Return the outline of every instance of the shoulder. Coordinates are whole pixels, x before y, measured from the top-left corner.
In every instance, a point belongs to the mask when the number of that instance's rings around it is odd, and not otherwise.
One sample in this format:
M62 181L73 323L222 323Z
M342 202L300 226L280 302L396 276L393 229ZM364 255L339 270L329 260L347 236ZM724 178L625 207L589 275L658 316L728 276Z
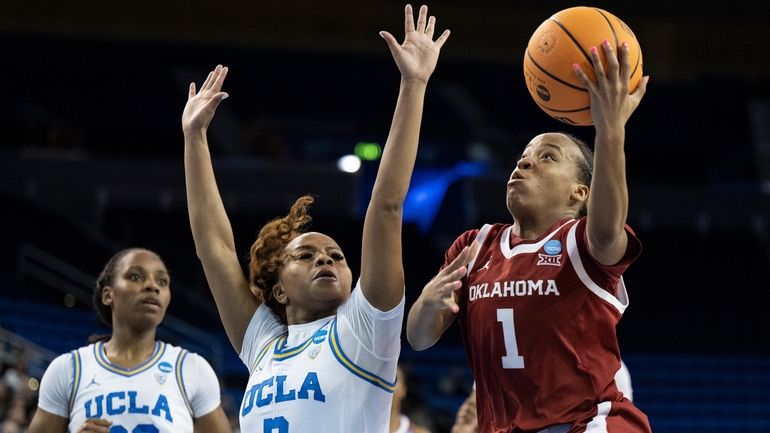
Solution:
M77 351L72 351L60 355L53 359L53 360L49 365L46 370L46 375L53 376L64 375L71 376L73 367L73 360L75 357L74 355Z

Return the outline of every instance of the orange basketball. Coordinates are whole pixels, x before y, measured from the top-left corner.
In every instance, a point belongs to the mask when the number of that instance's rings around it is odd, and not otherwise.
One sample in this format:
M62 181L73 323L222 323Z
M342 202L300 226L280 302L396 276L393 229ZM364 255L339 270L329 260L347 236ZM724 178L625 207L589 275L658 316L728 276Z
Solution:
M642 77L642 56L641 49L633 32L625 23L611 13L598 8L581 6L565 9L555 14L541 24L536 30L529 41L524 58L524 74L527 87L537 105L553 118L571 125L592 125L588 90L580 83L572 68L573 63L578 63L591 79L596 81L590 56L590 48L596 46L606 72L607 62L601 44L607 39L614 48L616 53L620 51L621 43L625 42L629 44L631 72L629 91L633 93Z

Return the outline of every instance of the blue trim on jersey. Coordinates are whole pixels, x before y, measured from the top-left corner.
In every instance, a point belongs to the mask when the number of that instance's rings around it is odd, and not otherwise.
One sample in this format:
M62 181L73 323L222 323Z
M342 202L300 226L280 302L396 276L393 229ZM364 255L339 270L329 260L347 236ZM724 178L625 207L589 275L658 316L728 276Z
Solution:
M335 318L331 327L332 329L331 336L329 340L332 351L336 359L347 369L353 374L374 385L390 393L394 393L396 382L390 382L358 366L346 356L339 343L339 339L337 329L337 322Z
M264 346L261 350L256 359L251 370L256 369L258 365L264 357L273 343L280 339L281 337L285 337L286 333L275 337L268 342ZM280 347L277 344L276 347Z
M190 414L190 415L194 417L194 413L188 398L184 384L184 377L182 373L182 369L184 361L188 353L188 351L184 349L181 349L177 358L175 365L175 373L180 392L183 398L185 404Z
M283 336L283 338L280 342L280 344L277 344L273 354L273 359L280 361L293 357L299 354L303 351L312 343L314 338L318 332L320 330L327 326L331 321L327 321L312 334L306 341L295 347L290 349L282 349L282 347L285 343L286 339L286 336Z
M114 365L107 359L103 349L103 342L97 342L94 346L94 355L97 362L100 366L111 372L128 377L144 372L153 366L156 362L160 360L165 352L166 344L161 341L156 341L156 346L154 351L150 358L142 364L134 368L128 369Z
M73 357L73 384L70 397L68 404L69 412L71 414L73 409L76 395L79 388L80 382L82 375L82 364L80 356L78 350L74 350L72 353Z

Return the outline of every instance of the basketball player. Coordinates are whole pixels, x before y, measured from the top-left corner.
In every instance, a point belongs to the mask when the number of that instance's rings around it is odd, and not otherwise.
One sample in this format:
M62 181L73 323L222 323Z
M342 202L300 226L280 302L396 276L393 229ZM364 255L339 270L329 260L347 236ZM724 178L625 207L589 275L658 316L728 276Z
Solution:
M407 386L404 373L400 365L397 370L397 378L396 387L393 396L393 403L391 408L390 423L390 433L430 433L428 429L411 421L408 416L402 413L402 404L407 395Z
M219 103L228 95L220 90L228 70L220 66L211 72L198 93L192 83L182 120L185 142L185 166L189 214L197 254L200 259L230 341L249 370L250 376L240 411L241 431L267 433L303 432L326 433L350 432L387 433L390 408L396 377L404 303L404 279L401 252L402 209L416 155L426 84L436 65L440 50L450 33L446 31L434 41L435 17L427 17L427 6L421 7L416 26L410 5L405 6L405 41L400 45L390 33L381 32L401 73L400 91L393 120L364 222L360 278L351 294L352 274L341 249L329 235L304 231L311 219L307 210L313 198L300 197L286 216L265 224L251 248L248 279L242 274L230 224L216 185L205 133Z
M200 356L156 339L156 330L163 319L171 298L169 274L162 260L153 252L143 249L133 248L120 251L109 260L97 280L93 298L95 308L101 319L113 329L111 336L56 358L47 369L41 382L38 408L29 428L29 433L193 433L223 433L231 431L226 417L220 405L219 383L210 365Z
M444 268L425 288L408 315L407 336L413 348L423 350L434 344L457 316L466 352L476 383L479 432L618 432L631 433L651 431L646 416L619 392L612 378L621 365L615 326L629 302L621 274L640 253L641 243L625 224L628 206L624 151L625 124L644 96L648 77L643 78L634 94L627 94L630 72L628 44L621 44L619 57L606 40L602 46L609 61L605 72L595 47L590 51L597 82L591 82L577 64L573 69L589 93L595 129L595 157L584 143L563 133L547 133L535 136L525 148L507 184L507 206L513 218L512 224L493 224L461 234L447 252ZM477 251L467 267L458 259L472 244ZM587 216L581 216L587 206Z
M478 422L476 412L476 395L475 382L472 390L462 404L458 411L451 433L477 433L478 429ZM621 359L621 365L614 377L617 388L623 395L626 398L633 402L633 391L631 381L630 372L625 364Z

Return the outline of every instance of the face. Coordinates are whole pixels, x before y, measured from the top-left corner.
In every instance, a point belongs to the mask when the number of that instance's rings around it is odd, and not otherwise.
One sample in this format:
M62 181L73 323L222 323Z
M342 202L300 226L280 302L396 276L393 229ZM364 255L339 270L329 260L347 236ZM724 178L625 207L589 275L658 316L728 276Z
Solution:
M158 256L148 251L136 250L128 253L117 264L111 285L104 288L102 292L102 302L112 308L113 324L122 323L127 323L132 327L142 330L157 327L163 319L171 298L170 289L170 279L167 269Z
M286 305L287 318L290 324L306 322L329 315L335 314L337 308L351 295L352 275L341 249L333 239L321 233L311 232L302 234L291 241L284 250L284 264L279 276L279 282L273 289L273 294L277 301Z
M536 136L525 148L507 184L507 206L512 216L523 213L539 215L549 212L562 212L575 207L579 210L588 193L588 187L578 182L578 162L583 156L577 144L564 135L556 133L547 133Z

